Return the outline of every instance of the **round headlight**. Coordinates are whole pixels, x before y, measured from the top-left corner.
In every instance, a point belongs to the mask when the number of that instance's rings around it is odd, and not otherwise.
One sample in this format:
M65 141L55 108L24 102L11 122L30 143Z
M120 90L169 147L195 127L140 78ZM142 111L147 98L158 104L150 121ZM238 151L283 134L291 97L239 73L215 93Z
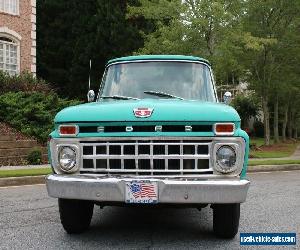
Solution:
M228 146L222 146L217 150L216 155L216 169L221 172L225 173L232 172L236 169L236 164L235 166L236 160L236 155L235 151L232 147Z
M65 146L60 149L58 157L59 159L59 163L62 170L66 172L69 172L75 167L76 163L76 153L74 149L70 147Z

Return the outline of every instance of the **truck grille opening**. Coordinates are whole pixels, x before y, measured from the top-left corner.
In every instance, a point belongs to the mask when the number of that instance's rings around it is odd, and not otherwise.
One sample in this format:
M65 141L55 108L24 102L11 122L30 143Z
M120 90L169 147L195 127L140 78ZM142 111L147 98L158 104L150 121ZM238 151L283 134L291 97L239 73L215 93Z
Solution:
M123 140L113 141L99 141L93 142L85 141L81 142L81 160L81 173L92 173L118 175L144 175L163 176L178 175L182 176L189 175L212 174L213 170L210 166L210 148L211 142L207 141L195 140L188 141L180 140L129 140L127 138Z

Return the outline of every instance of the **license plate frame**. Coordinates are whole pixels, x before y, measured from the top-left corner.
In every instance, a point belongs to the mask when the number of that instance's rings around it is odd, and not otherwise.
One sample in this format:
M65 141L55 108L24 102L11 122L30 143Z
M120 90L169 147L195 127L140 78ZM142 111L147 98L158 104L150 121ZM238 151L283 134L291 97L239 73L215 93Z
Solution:
M133 180L131 181L127 181L126 180L124 189L125 193L125 203L142 204L154 204L158 203L158 183L154 181L146 180Z

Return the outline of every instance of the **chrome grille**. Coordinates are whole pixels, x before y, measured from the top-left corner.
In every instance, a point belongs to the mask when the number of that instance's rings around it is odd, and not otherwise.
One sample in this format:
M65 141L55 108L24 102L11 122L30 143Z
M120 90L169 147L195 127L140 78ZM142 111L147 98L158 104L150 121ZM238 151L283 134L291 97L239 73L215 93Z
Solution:
M117 174L122 175L126 174L131 175L153 175L157 176L176 175L184 176L188 175L211 174L213 171L210 165L210 153L211 141L191 140L192 141L180 140L132 140L128 139L113 141L99 141L93 142L89 141L80 143L81 149L81 173Z

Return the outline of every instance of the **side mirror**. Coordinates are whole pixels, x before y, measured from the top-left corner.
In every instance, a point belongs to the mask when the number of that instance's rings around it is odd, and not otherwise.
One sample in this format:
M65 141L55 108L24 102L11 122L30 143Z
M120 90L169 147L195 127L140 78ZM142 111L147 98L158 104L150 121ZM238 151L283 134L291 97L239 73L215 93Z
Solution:
M95 92L93 90L89 90L87 96L88 102L93 102L95 98Z
M232 95L231 92L227 92L229 91L225 92L224 96L223 97L223 102L228 105L228 103L229 105L232 99Z

